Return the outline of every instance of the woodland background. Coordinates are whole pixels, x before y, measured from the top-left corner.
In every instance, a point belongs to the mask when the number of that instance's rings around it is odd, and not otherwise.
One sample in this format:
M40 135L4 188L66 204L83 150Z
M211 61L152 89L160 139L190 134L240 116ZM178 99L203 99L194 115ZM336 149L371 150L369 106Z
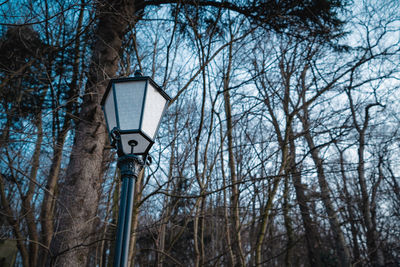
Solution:
M162 123L158 139L151 151L153 162L137 180L129 263L133 266L398 266L400 262L400 87L400 2L392 0L335 1L265 0L240 1L132 0L13 0L0 2L0 225L1 251L15 251L17 266L112 266L120 181L116 163L115 149L111 149L99 104L109 78L129 76L137 69L152 77L172 98L167 114Z

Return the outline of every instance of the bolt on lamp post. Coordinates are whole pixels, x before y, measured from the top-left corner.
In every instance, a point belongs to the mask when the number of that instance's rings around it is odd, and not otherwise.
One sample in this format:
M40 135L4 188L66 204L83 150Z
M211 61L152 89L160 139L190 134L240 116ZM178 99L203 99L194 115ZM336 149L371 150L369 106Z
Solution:
M122 182L117 230L117 238L115 247L114 264L115 267L127 266L129 247L134 188L135 179L137 178L140 171L144 166L146 162L148 153L154 142L159 126L162 117L171 98L149 77L142 75L141 71L136 71L134 77L111 79L109 83L101 103L105 116L107 127L111 140L111 145L117 148L118 160L117 166L120 170Z

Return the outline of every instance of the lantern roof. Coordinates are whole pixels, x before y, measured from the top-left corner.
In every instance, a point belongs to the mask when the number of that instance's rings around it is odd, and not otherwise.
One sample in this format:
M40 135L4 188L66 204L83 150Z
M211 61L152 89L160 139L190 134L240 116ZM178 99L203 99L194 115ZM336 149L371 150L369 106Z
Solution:
M101 101L101 106L104 106L108 95L111 89L113 84L118 83L128 82L135 81L143 81L148 80L157 91L164 97L169 101L171 100L170 96L156 83L154 81L150 76L145 76L137 75L137 73L135 73L136 77L124 77L114 78L110 79L108 85Z

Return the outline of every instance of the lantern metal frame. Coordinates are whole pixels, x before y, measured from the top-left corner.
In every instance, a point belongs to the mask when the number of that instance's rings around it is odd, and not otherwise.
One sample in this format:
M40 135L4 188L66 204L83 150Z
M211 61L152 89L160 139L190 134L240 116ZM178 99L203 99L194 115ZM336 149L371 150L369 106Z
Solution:
M108 85L101 101L101 105L103 112L105 115L106 125L109 136L111 143L113 142L112 137L112 132L114 129L109 129L109 122L105 110L105 106L107 98L110 92L110 90L113 95L114 106L117 129L120 135L129 134L138 134L140 135L149 142L149 144L144 152L140 153L134 153L132 154L146 156L153 145L155 141L154 140L157 134L163 117L168 107L168 104L171 99L169 95L159 86L158 86L150 76L142 76L140 71L135 71L135 77L128 77L116 78L110 79ZM130 82L134 82L137 81L145 81L145 88L143 94L142 104L140 114L139 125L137 129L121 130L120 125L119 113L118 104L116 93L115 84L119 83ZM146 133L142 130L144 111L147 98L147 92L149 83L166 99L166 103L161 114L161 116L155 131L153 139Z

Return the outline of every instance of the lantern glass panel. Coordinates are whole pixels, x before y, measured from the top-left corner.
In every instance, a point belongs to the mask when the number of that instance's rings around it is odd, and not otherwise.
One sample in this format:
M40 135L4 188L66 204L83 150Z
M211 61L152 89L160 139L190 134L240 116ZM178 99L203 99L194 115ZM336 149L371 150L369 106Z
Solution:
M110 90L107 98L105 102L104 109L108 126L110 132L114 127L116 127L117 126L115 112L115 105L113 92L114 91Z
M132 81L130 82L123 82L114 84L115 88L119 126L120 130L127 130L138 129L140 125L140 120L142 111L144 92L146 81Z
M146 150L150 144L150 142L141 135L138 133L131 133L129 134L121 134L121 140L123 148L123 152L126 154L130 154L131 152L131 146L127 143L131 140L135 140L138 144L134 148L133 152L135 153L133 154L143 154Z
M148 85L145 104L144 112L143 116L142 129L145 134L152 139L154 139L164 109L167 101L159 92L157 89L156 89L149 83Z

